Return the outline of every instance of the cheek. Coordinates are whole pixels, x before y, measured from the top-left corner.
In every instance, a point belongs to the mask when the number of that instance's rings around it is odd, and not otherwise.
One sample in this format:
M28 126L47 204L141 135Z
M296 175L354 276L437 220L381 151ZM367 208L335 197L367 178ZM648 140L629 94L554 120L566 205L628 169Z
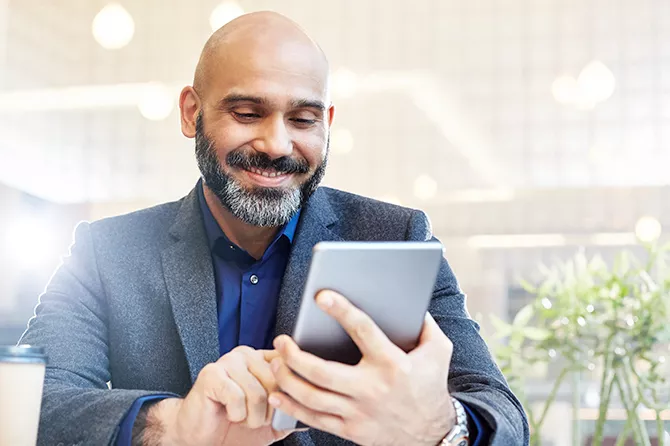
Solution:
M223 160L231 152L249 143L253 138L246 129L235 126L222 126L210 134L211 137L215 146L218 157Z
M294 148L312 167L316 167L317 165L321 164L325 157L327 149L327 141L325 137L314 135L310 135L312 136L299 138L294 140Z

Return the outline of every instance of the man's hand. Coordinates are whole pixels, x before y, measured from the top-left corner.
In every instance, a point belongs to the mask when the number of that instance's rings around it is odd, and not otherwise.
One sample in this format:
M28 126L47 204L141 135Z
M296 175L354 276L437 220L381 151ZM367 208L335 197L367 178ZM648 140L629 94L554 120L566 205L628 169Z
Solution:
M268 395L277 388L276 381L270 368L269 361L279 356L276 351L259 351L241 345L222 357L215 363L209 364L202 369L192 389L184 399L171 398L162 401L151 407L147 415L147 427L150 431L145 433L146 444L156 443L175 445L236 445L265 446L282 439L289 435L292 431L277 432L273 430L270 424L274 409L267 403Z
M455 423L455 411L446 387L453 345L428 313L426 318L418 346L410 353L405 353L388 339L370 317L355 307L342 296L332 291L323 291L316 296L318 305L341 324L359 348L363 356L361 361L354 366L323 360L300 349L289 336L281 336L275 339L275 347L282 356L271 361L280 391L270 394L270 404L310 426L364 445L437 445Z

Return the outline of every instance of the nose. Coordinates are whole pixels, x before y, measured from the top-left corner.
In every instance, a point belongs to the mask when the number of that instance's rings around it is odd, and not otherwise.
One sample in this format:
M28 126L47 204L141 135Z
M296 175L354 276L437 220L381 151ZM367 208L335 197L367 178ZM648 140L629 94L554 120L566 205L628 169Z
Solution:
M281 116L273 117L270 119L266 119L263 126L260 129L261 134L254 140L253 147L256 151L266 153L271 159L275 159L290 155L293 151L292 142L284 121Z

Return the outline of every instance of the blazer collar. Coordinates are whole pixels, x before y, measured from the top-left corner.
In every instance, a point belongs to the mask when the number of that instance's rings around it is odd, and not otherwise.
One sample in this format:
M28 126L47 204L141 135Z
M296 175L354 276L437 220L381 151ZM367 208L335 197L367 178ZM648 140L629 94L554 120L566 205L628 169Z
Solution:
M336 231L338 219L330 204L326 189L320 187L313 195L303 208L283 279L280 290L274 335L291 334L295 323L312 255L312 250L315 244L322 241L338 241L342 239Z
M194 382L201 369L207 364L216 361L219 356L219 350L216 291L212 261L195 188L183 200L174 222L169 231L172 239L161 255L164 277L175 321L189 367L192 382Z

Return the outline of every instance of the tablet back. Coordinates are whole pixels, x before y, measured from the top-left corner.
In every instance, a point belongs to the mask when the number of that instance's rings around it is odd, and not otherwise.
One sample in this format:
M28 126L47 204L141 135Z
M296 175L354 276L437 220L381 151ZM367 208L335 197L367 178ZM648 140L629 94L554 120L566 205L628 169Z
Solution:
M442 255L442 245L438 242L321 242L314 247L313 256L293 337L302 349L325 359L355 364L361 359L360 352L351 339L337 322L318 308L313 297L322 289L331 289L343 295L374 320L391 341L407 352L416 346L432 295Z

